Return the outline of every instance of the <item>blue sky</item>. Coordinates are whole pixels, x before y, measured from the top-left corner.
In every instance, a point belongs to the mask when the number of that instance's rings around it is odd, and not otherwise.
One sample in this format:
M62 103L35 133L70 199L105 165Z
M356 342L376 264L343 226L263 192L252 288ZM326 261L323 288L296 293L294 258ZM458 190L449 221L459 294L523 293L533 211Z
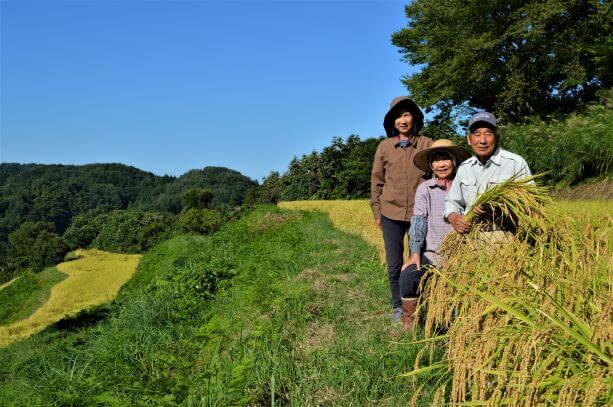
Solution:
M390 41L391 34L405 26L404 1L140 1L106 1L0 0L1 35L0 76L0 161L80 164L96 162L120 162L159 174L179 175L190 169L212 165L233 168L259 181L272 170L283 172L292 158L329 145L332 138L358 134L362 139L383 134L382 119L392 97L407 93L400 81L402 76L412 71Z

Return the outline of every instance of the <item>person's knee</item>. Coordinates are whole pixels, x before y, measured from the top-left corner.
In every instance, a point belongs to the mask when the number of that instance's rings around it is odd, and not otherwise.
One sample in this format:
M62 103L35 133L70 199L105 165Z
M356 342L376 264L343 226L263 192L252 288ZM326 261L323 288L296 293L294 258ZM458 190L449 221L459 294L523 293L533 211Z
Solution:
M416 271L417 270L417 266L414 264L410 264L410 265L406 267L406 268L402 270L402 273L411 273Z

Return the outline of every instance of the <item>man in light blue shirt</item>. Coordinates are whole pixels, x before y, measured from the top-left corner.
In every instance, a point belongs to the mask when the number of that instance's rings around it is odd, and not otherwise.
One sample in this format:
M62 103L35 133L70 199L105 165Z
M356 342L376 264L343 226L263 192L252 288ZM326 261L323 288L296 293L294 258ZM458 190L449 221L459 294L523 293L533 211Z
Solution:
M473 150L474 156L463 162L459 167L455 179L445 200L444 219L449 222L458 233L468 233L471 229L472 224L465 220L464 216L474 203L479 195L491 185L500 183L514 176L522 177L532 175L525 160L520 156L503 149L498 145L499 135L499 129L495 116L488 112L481 112L474 115L469 122L469 133L467 137L468 143ZM485 213L479 208L475 208L475 212L479 215Z

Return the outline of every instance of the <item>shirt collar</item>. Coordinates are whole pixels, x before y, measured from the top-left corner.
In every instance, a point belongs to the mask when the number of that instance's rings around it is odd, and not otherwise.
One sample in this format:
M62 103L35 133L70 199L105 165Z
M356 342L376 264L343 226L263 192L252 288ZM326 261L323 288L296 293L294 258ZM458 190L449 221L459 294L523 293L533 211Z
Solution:
M500 148L501 147L497 146L496 147L492 155L493 156L490 156L488 160L491 161L498 166L502 165L501 164L500 157Z
M449 183L448 186L445 186L444 183L435 176L433 176L431 183L428 184L428 187L432 189L439 187L442 190L446 190L450 188L453 182L453 178Z
M410 145L414 146L412 147L417 147L417 137L413 135L411 135L408 139ZM396 148L400 146L400 137L398 136L394 136L395 142L394 147L396 147Z
M488 162L491 162L498 166L502 165L501 164L500 152L501 148L497 145L495 149L484 165L484 166L488 166ZM477 156L473 155L472 159L473 157L472 165L481 164L480 160Z

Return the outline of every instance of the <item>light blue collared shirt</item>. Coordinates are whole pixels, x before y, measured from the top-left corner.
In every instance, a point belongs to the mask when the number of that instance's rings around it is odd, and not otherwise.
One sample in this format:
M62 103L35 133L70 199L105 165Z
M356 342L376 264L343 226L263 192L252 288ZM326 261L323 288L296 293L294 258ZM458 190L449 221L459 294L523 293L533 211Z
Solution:
M500 183L516 175L520 178L532 175L526 162L522 157L518 155L497 147L491 157L483 165L475 155L460 164L454 181L445 199L444 220L453 212L463 215L469 210L476 200L478 196L482 193L491 185Z

